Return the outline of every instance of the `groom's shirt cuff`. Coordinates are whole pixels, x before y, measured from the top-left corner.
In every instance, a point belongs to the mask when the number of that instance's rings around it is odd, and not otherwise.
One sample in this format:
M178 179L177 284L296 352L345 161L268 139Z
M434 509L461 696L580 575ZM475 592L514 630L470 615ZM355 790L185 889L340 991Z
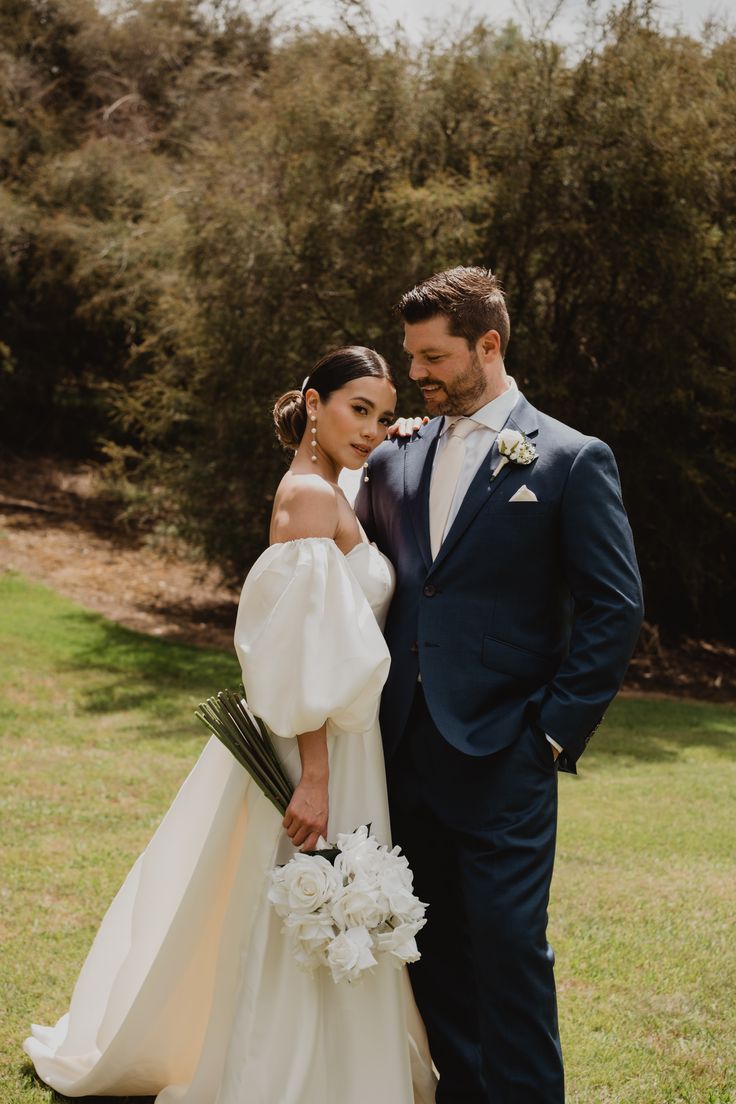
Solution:
M559 753L563 753L564 750L549 734L545 733L546 739Z

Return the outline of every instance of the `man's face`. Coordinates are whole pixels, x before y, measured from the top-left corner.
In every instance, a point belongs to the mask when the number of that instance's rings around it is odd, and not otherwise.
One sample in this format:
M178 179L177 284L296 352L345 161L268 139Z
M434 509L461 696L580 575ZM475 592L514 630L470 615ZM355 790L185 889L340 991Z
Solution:
M471 414L484 405L488 384L477 350L469 348L466 338L450 335L448 328L448 318L444 315L438 315L428 320L413 324L405 323L404 348L410 361L409 377L420 387L429 416Z

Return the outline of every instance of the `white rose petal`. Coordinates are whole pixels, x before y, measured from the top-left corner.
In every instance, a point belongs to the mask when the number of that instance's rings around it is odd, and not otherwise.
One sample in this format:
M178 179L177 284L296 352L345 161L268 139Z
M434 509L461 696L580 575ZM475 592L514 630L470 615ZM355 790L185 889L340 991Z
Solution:
M281 902L285 896L290 912L308 913L316 911L332 897L339 887L338 877L332 864L325 857L296 854L283 869L283 884L278 883L272 887L274 896ZM280 903L277 908L283 907Z
M407 894L404 890L389 895L388 900L392 916L402 923L416 922L424 918L426 910L425 904L421 902L412 894Z
M283 930L287 931L301 942L313 947L330 941L336 934L334 922L329 912L323 910L316 913L300 914L291 914L286 919Z
M398 965L412 963L418 961L421 957L417 947L416 940L413 938L393 949L392 954Z
M339 834L337 838L337 846L341 853L336 860L336 865L347 871L357 869L359 864L369 863L374 867L380 860L380 846L375 837L369 835L367 827L363 826L352 833L346 834Z
M524 434L516 430L504 429L497 435L498 447L501 458L492 472L492 478L496 477L502 469L505 463L510 462L522 465L527 465L533 462L537 455L534 445L528 440Z
M409 869L408 858L403 854L399 845L395 845L392 849L386 853L388 859L391 863L391 865L399 866L406 869Z
M504 429L499 432L497 439L499 450L504 455L510 455L514 448L521 444L524 440L524 436L520 431L508 429Z
M367 826L362 826L351 833L338 834L337 841L337 846L340 851L344 852L352 850L356 848L367 848L374 851L379 849L380 845L374 836L369 835Z
M426 909L426 905L419 901L413 891L413 876L408 866L404 868L398 867L390 868L383 872L380 881L381 890L387 899L391 914L401 922L417 921L423 919Z
M387 860L388 851L386 847L380 844L374 836L368 835L368 828L364 826L351 833L338 836L338 846L341 850L335 861L335 868L344 881L359 878L377 879Z
M388 861L384 863L383 868L380 873L380 884L385 891L392 889L403 889L411 892L413 888L413 873L407 865L400 865L391 860L391 856L387 856Z
M390 914L390 907L385 895L381 893L380 888L363 881L356 879L340 890L333 899L331 907L332 916L339 927L347 929L361 927L372 929L385 922Z
M359 878L374 878L378 876L384 864L384 856L380 851L364 847L354 847L338 855L335 860L335 869L339 877L344 881Z
M395 961L395 965L399 966L405 963L417 961L421 957L416 944L415 936L427 921L420 920L415 922L400 925L394 929L376 935L376 946L379 953L391 955Z
M426 920L423 919L412 922L408 922L387 930L377 935L376 938L377 945L381 951L390 951L414 938L418 933L426 924Z
M340 933L328 946L326 956L335 984L344 979L351 981L357 980L365 970L372 968L378 963L372 952L373 943L369 932L363 927L356 927Z

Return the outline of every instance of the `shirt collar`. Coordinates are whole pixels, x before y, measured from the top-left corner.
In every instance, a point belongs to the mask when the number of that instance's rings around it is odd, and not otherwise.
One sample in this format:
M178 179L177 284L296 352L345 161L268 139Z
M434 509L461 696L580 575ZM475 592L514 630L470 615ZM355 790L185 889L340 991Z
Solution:
M508 377L509 381L509 386L507 390L469 416L474 421L497 433L502 429L519 399L519 392L517 384L512 377ZM440 432L441 437L461 416L445 416L444 423Z

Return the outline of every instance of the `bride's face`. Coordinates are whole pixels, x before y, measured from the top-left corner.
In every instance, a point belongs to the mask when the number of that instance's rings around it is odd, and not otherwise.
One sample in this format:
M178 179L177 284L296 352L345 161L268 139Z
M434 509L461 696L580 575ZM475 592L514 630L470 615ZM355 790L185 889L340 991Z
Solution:
M386 439L388 428L393 423L396 400L396 390L386 378L362 377L349 382L322 401L316 391L307 391L307 406L316 411L318 448L338 466L355 470L361 467L375 447ZM305 435L310 436L311 422Z

